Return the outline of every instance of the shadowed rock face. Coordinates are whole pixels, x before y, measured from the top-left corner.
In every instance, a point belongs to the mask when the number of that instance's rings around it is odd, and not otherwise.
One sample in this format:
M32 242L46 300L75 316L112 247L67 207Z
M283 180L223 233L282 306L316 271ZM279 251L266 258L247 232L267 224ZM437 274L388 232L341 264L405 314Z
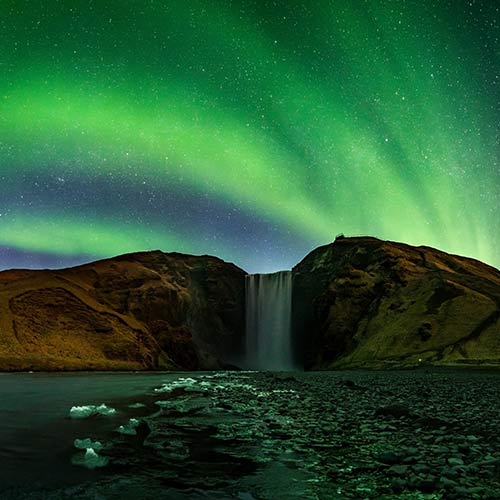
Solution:
M215 257L156 252L145 252L126 255L66 270L44 271L13 270L0 273L0 370L149 369L163 368L198 369L220 368L238 356L244 334L244 271Z
M294 268L293 316L294 334L306 368L412 366L422 364L475 364L485 365L500 364L500 271L475 260L447 254L428 247L416 247L364 237L360 238L338 238L334 243L315 249Z

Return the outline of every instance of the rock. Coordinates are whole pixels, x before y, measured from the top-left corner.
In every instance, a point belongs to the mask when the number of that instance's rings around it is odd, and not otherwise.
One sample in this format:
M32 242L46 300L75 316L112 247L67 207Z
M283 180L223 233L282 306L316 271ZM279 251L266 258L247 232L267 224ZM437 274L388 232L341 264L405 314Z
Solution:
M400 456L394 453L395 452L382 452L375 454L375 458L380 462L391 465L392 464L398 464L400 461Z
M387 472L391 474L399 476L405 476L408 470L408 466L406 465L394 465L389 468Z
M449 478L456 478L460 475L458 470L456 468L448 467L443 467L441 470L441 474Z
M477 443L479 440L479 438L473 435L469 435L467 436L466 437L467 441L471 442L472 443Z
M406 417L410 417L413 415L408 408L402 405L391 405L389 406L381 407L376 410L375 413L376 416L388 416L396 418Z
M392 482L391 487L392 491L397 494L402 493L406 488L406 483L404 480L397 478L399 479L396 479Z
M457 447L458 451L461 453L466 455L469 454L470 450L470 444L468 443L460 443Z
M416 485L416 488L424 493L431 493L437 489L436 479L432 478L429 478L418 481Z
M444 476L443 476L439 479L439 483L444 487L449 489L453 489L459 486L459 484L455 481Z
M244 271L215 257L187 255L156 251L125 255L65 270L24 271L0 271L0 370L133 370L171 368L195 370L221 368L237 359L244 335Z
M450 453L450 449L448 447L442 446L437 446L432 449L436 452L434 453L443 454L448 454Z
M293 300L293 325L297 342L304 354L306 367L316 369L367 367L374 368L428 365L499 365L500 345L497 340L500 333L500 271L475 260L448 254L428 247L417 247L365 237L341 238L330 244L315 249L293 268L294 279Z
M491 465L495 465L500 466L500 458L496 458L491 456L486 456L485 459L478 462L476 463L481 467L489 466Z
M358 385L354 382L351 380L347 379L339 382L339 385L344 386L350 389L360 391L364 391L369 390L365 387L363 387Z
M416 464L414 467L415 472L418 474L428 474L431 470L429 467L429 466L422 464Z
M429 417L425 416L426 417L420 417L417 421L418 424L423 427L442 430L444 431L449 424L450 423L445 420L433 417ZM445 437L439 437L434 441L437 443L441 442Z
M459 498L465 498L469 499L473 497L471 495L482 493L483 489L482 488L472 487L467 487L457 486L453 488L454 492L459 495Z

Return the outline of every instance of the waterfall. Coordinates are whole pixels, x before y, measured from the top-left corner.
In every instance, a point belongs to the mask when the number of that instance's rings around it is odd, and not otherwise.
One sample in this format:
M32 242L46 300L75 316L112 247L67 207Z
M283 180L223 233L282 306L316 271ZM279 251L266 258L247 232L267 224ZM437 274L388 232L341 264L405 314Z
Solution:
M291 337L292 271L282 271L278 273L246 275L246 366L251 369L274 370L293 370L293 358Z

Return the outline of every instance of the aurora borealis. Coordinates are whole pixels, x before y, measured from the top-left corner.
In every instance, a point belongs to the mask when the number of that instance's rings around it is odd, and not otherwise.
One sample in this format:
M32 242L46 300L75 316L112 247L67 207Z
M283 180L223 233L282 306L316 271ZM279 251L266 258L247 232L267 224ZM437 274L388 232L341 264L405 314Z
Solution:
M0 28L0 267L62 266L131 251L154 249L218 255L254 273L290 267L315 246L332 241L337 233L372 236L430 246L477 258L500 268L500 11L497 2L485 1L211 1L44 1L8 0L2 3Z

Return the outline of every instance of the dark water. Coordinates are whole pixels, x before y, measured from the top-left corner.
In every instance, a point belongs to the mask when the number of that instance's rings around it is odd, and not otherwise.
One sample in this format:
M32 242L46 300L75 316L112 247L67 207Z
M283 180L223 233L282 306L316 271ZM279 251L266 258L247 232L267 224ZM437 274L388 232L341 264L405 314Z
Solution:
M283 388L274 389L274 378L258 372L178 373L152 374L130 373L27 374L0 374L0 500L58 500L67 498L207 500L317 499L315 495L307 494L311 473L300 470L306 460L289 446L286 435L271 438L277 427L288 424L280 414L285 404L299 400L295 390ZM87 438L104 443L99 455L109 461L105 467L92 469L73 463L76 457L83 458L86 451L75 449L74 440ZM117 410L113 415L98 415L82 419L70 418L70 409L74 406L103 404ZM128 423L131 418L141 420L136 435L117 434L117 428ZM130 408L134 403L142 403L142 408ZM263 418L273 421L270 428ZM264 489L264 494L254 493Z
M71 457L74 453L73 440L78 438L106 436L126 419L127 405L133 403L136 397L142 396L165 382L178 378L182 374L160 373L149 374L137 373L86 373L64 374L19 373L13 374L0 373L0 498L6 489L29 485L34 488L73 483L93 478L103 472L98 470L92 471L71 465ZM101 402L118 409L117 414L111 417L101 417L79 420L69 418L70 408L75 405L101 404Z

